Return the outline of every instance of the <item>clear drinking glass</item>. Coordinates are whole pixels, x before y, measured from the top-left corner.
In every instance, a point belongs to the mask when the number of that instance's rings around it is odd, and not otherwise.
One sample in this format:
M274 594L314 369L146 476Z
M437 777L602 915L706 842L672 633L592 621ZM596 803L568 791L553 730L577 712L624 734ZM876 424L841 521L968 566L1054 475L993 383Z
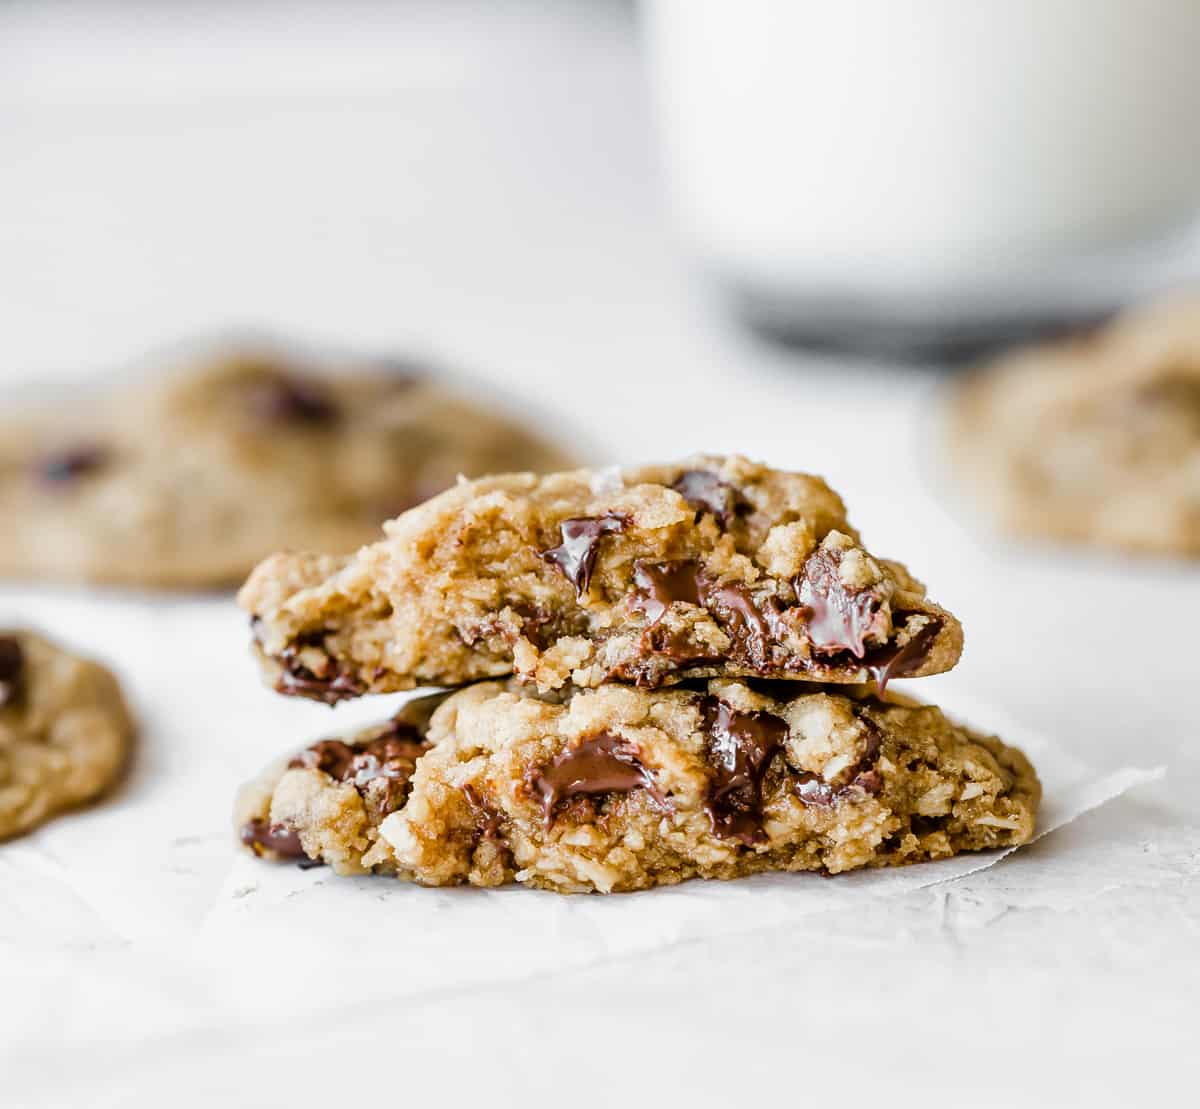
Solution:
M1200 205L1200 1L1187 0L644 0L643 13L668 167L686 241L701 263L753 323L783 338L905 353L970 349L1043 327L1062 327L1103 315L1132 297L1191 276L1195 269L1194 224Z

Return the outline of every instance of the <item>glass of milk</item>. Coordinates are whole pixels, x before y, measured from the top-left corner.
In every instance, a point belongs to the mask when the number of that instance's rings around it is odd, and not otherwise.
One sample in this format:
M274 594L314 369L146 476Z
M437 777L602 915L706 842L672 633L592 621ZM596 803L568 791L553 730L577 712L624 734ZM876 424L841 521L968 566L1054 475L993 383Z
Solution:
M924 353L986 344L1043 325L1062 326L1096 316L1155 286L1190 276L1198 256L1191 243L1200 200L1200 0L644 0L644 22L671 180L686 242L752 321L784 338Z

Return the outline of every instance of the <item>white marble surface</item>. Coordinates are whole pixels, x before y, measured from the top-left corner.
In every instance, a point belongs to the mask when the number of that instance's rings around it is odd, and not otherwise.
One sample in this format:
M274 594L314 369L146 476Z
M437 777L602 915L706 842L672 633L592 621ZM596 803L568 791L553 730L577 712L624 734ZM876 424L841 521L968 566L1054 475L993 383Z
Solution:
M292 957L288 990L270 983L243 1005L221 976L242 957L231 940L207 984L177 971L173 938L208 923L238 874L224 826L231 788L283 744L339 721L318 707L279 702L255 685L239 616L221 599L163 600L7 585L0 589L0 618L35 621L62 638L115 659L145 724L131 783L100 810L68 818L0 853L0 1103L17 1107L474 1101L492 1104L837 1099L840 1103L1117 1104L1153 1096L1191 1102L1200 964L1200 820L1197 816L1200 575L1195 568L1007 548L970 529L946 497L927 449L936 372L780 354L733 331L689 280L666 226L634 40L623 8L579 3L167 7L9 3L0 10L0 385L103 372L176 340L247 326L310 341L433 352L464 372L500 383L605 459L668 457L696 448L733 449L827 474L872 544L906 561L965 622L969 647L955 673L920 683L927 697L989 704L1095 770L1167 764L1169 773L981 872L921 888L840 896L814 912L757 918L754 898L736 897L721 927L611 943L594 961L444 983L404 972L404 899L394 931L380 928L376 969L357 951L344 1005L312 1017L293 1001L305 974L336 975L337 927L318 958ZM504 967L513 928L529 928L529 903L466 936L449 900L446 933ZM618 900L603 912L620 934L643 911ZM551 899L545 925L562 943L573 925Z

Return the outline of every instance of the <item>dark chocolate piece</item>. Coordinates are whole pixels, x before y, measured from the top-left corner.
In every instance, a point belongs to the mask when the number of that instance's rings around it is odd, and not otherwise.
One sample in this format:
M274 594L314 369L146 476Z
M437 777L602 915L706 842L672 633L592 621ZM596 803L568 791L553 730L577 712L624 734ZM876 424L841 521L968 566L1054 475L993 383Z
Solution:
M688 628L672 629L660 623L648 627L642 635L641 642L653 656L664 657L675 663L691 665L698 665L719 661L719 658L708 653L710 649L694 641ZM633 680L636 684L653 686L657 684L648 680L652 667L646 671L634 664L616 669L629 672L633 677L624 680ZM620 673L613 676L620 677Z
M331 739L319 741L296 755L288 763L289 768L316 769L339 781L345 780L349 766L354 757L355 751L351 746L339 740Z
M645 613L648 621L639 641L641 657L614 668L609 677L654 686L663 671L649 660L654 655L682 666L714 661L702 646L691 641L688 628L667 630L659 624L673 602L703 606L733 641L729 658L762 674L774 667L819 675L824 671L854 666L855 659L877 679L882 692L889 680L919 669L942 625L935 620L903 648L887 645L867 647L867 635L884 635L888 631L878 596L871 591L850 592L842 585L837 570L839 560L820 550L809 559L804 577L794 583L805 603L788 607L772 594L757 603L747 587L739 582L720 584L708 579L696 559L653 564L641 559L634 563L633 575L636 588L629 605ZM802 619L816 651L810 658L798 658L781 648L792 619Z
M857 793L876 795L882 788L882 778L878 771L872 769L859 773L847 784L836 788L814 772L806 772L798 775L795 781L795 792L804 805L818 807L829 807L839 800Z
M682 602L705 607L717 620L749 662L759 668L766 665L770 644L770 630L766 619L746 588L741 583L717 584L706 578L695 559L655 564L639 561L634 565L634 579L639 591L632 604L646 613L649 631L660 620L673 602ZM642 638L647 648L680 661L697 659L697 648L680 635L662 636L651 631Z
M110 462L111 453L108 448L98 444L81 444L49 453L38 459L35 465L35 471L39 480L49 485L66 485L81 477L97 472Z
M887 628L880 614L882 603L878 595L870 590L850 591L842 582L839 572L842 553L821 547L806 560L801 577L794 583L800 602L808 610L807 631L813 647L819 650L847 650L861 661L866 653L865 638L871 634L886 634Z
M241 828L240 841L260 856L269 851L285 859L308 859L294 828L280 824L270 824L264 819L257 818L251 820Z
M303 635L283 650L278 660L282 668L275 685L276 691L285 695L300 696L330 705L362 695L365 691L363 684L351 674L343 673L327 654L320 673L316 673L300 662L300 651L312 647L323 647L324 632L315 632ZM252 618L252 629L256 629Z
M714 771L706 806L713 832L718 836L738 839L748 845L763 841L762 784L771 762L782 750L788 734L787 723L781 718L766 712L740 713L725 702L710 696L702 700L702 711L709 737L709 756Z
M671 488L680 494L696 511L696 521L706 512L712 513L723 528L735 514L743 501L734 487L724 482L713 472L701 470L689 470L680 475Z
M411 790L411 780L417 761L429 749L427 744L399 738L385 738L370 741L356 755L349 768L349 779L364 798L372 802L380 815L387 815L403 806Z
M876 795L881 791L883 783L882 776L874 766L882 745L882 734L878 726L866 713L862 705L856 705L854 711L857 719L864 729L865 736L862 751L857 762L849 771L853 776L847 784L837 787L813 772L804 772L796 777L794 785L796 794L805 805L827 807L839 800L861 794Z
M416 728L404 722L394 720L382 728L374 738L351 745L336 739L322 740L301 752L288 763L290 768L317 769L338 781L351 783L364 798L372 802L382 816L401 808L410 793L411 778L418 760L429 748Z
M335 422L339 415L337 407L325 387L310 379L287 375L278 375L254 384L250 393L250 406L255 415L265 423L300 425L326 425Z
M15 636L0 636L0 707L16 701L20 693L24 669L24 652L20 642Z
M480 793L470 784L463 786L463 793L476 821L476 831L479 839L485 839L498 843L502 843L502 818L496 810L489 806Z
M796 794L806 806L826 807L831 806L834 801L834 788L820 776L812 772L803 772L796 777L794 786Z
M904 645L883 647L869 653L865 666L876 682L881 696L890 680L904 677L919 669L926 659L942 627L941 620L933 619Z
M718 617L724 629L730 635L745 657L747 662L761 670L767 666L770 642L770 633L766 620L744 585L735 582L724 585L704 585L704 602Z
M459 635L467 645L472 647L496 636L510 649L518 638L525 638L541 649L548 647L561 635L570 633L572 622L569 614L561 613L556 614L539 606L519 602L508 606L520 621L520 629L514 629L509 622L501 620L499 614L492 614L464 628L457 629Z
M564 519L559 526L562 541L559 545L540 552L540 557L558 569L575 587L577 595L581 597L587 591L597 558L599 541L603 535L621 531L628 526L628 518L615 513L608 513L597 517L580 517Z
M541 794L546 828L552 826L555 810L560 802L579 796L629 792L641 788L647 789L659 804L666 803L655 787L650 773L639 761L637 748L628 740L620 736L602 732L557 755L549 764L537 770L530 778L530 785Z
M655 564L639 560L634 565L634 580L639 592L633 603L644 612L650 625L657 624L673 602L682 602L698 606L702 604L699 564L696 560L685 560Z

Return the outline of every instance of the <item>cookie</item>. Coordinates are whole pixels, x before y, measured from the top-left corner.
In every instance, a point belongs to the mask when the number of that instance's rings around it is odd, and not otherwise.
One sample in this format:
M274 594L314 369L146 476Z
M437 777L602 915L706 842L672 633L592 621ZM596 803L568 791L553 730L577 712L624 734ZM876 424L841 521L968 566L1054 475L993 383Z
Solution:
M961 625L900 565L870 555L849 523L841 499L818 477L778 471L736 457L698 457L684 463L613 472L583 470L547 476L513 474L464 483L385 525L386 538L347 558L309 554L278 554L257 567L240 594L268 680L282 693L328 701L428 684L446 686L513 673L546 689L624 681L650 688L703 676L782 678L848 683L938 673L953 667L962 649Z
M755 687L741 681L713 680L695 687L646 690L616 684L543 696L516 683L486 682L418 705L427 727L408 719L344 740L323 740L276 767L243 793L236 814L242 840L259 855L330 865L343 875L377 871L427 885L520 883L558 892L638 890L694 878L729 879L771 870L839 873L860 868L892 866L1024 843L1032 837L1041 790L1034 770L1021 752L955 724L935 707L873 695L861 687L815 687L797 682ZM398 727L403 745L388 749Z
M1 631L0 636L0 840L26 832L60 812L97 797L116 780L125 764L134 729L115 677L101 665L79 657L28 631Z
M947 411L949 456L955 475L1006 531L1019 535L1070 541L1139 553L1200 557L1200 301L1178 300L1135 312L1093 335L1021 352L970 376L954 392Z
M8 421L0 436L0 512L7 523L0 544L0 575L166 587L218 587L238 584L259 559L282 547L349 552L378 535L378 524L452 485L457 477L513 468L550 469L563 465L563 454L514 422L405 367L352 366L344 373L318 372L273 356L245 354L208 362L180 375L115 391L95 403Z

